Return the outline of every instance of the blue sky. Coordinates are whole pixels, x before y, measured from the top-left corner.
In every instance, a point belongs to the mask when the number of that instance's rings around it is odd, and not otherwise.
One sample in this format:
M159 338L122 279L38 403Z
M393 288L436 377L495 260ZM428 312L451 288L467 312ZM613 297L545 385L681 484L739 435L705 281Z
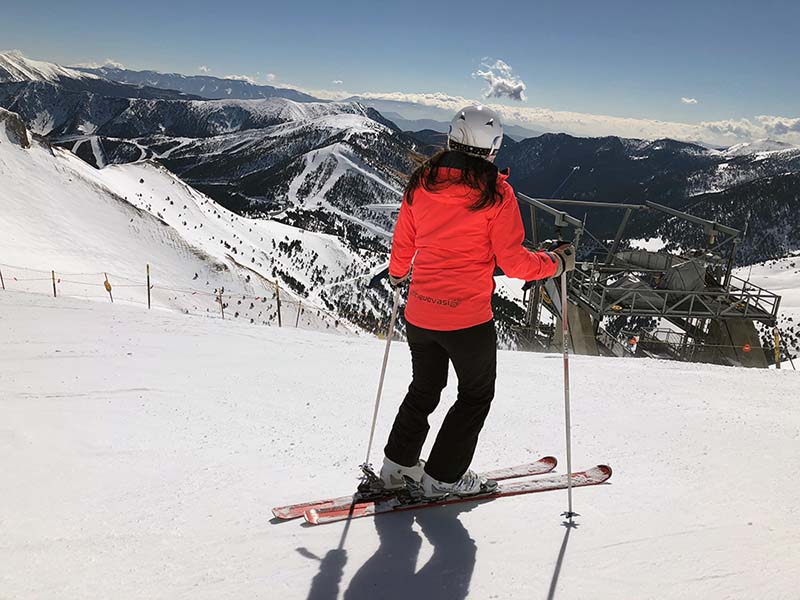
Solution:
M311 90L345 89L352 92L438 92L466 98L479 98L484 82L472 76L484 57L504 60L527 86L525 106L585 113L692 123L767 115L800 117L800 63L797 30L800 19L800 2L683 1L593 2L342 2L311 0L273 3L254 0L196 1L187 6L144 0L117 4L80 0L72 2L14 2L4 7L0 28L1 49L18 48L30 57L68 64L114 59L130 67L196 73L203 64L215 75L241 74L266 80L266 73L276 74L277 80ZM696 105L682 102L681 97L696 99Z

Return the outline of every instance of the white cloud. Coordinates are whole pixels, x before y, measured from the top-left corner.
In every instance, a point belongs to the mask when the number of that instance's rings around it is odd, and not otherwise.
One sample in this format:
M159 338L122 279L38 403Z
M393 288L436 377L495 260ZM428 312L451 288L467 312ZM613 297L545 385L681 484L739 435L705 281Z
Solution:
M205 65L201 65L196 69L200 72L204 74L208 74L211 70L210 68Z
M79 63L74 66L78 67L96 69L104 67L120 69L125 69L126 67L123 63L107 58L104 62L100 63L96 62L91 62Z
M496 98L507 97L519 101L527 100L524 93L527 88L526 84L516 75L513 73L513 69L505 62L498 59L494 63L490 63L488 58L484 58L482 65L486 70L479 70L472 74L475 78L482 78L488 83L488 87L483 94L485 98Z
M337 79L330 82L333 83L335 85L342 85L344 81Z
M751 119L746 118L695 123L686 123L555 110L541 107L513 106L486 103L491 108L500 113L505 122L519 125L532 129L550 132L563 132L575 135L592 137L612 135L633 138L654 139L666 137L681 140L702 142L722 146L768 138L780 140L791 144L800 145L800 117L758 116ZM303 90L317 97L332 100L342 100L353 96L366 100L382 100L413 104L454 113L465 106L481 101L442 93L371 92L356 94L342 90ZM392 109L403 114L402 105ZM429 118L441 119L441 115L431 114ZM412 118L422 118L416 110Z
M756 118L759 122L772 137L786 136L800 134L800 118L790 118L770 116L757 116Z
M233 75L227 75L223 78L232 80L243 81L254 85L258 85L255 79L249 76L243 75L231 74Z
M267 82L272 83L276 81L277 79L277 75L273 73L267 73L265 78Z
M698 104L698 100L694 98L688 97L681 97L681 102L684 104L690 105L694 105Z

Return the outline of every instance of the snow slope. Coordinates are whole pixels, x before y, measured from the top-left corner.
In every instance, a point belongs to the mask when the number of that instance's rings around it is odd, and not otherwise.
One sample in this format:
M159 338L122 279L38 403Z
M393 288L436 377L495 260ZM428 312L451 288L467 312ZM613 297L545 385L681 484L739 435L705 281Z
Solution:
M159 599L437 598L684 599L762 598L792 600L798 597L800 553L800 484L795 474L800 470L800 375L791 371L759 371L646 360L572 358L573 456L577 468L606 461L616 469L610 485L574 491L579 527L569 531L560 525L567 498L558 492L390 516L311 528L293 522L270 524L270 506L351 490L365 447L383 347L379 340L273 328L16 292L0 292L0 391L0 593L4 598ZM552 355L500 352L498 394L473 463L478 469L507 465L552 452L564 462L560 359ZM377 457L409 378L409 352L400 345L392 349L376 437ZM453 377L442 402L448 406L456 396ZM435 431L446 409L443 405L431 420Z
M780 310L778 323L783 339L783 344L789 347L796 356L800 351L800 255L796 255L763 262L751 266L739 268L735 272L736 276L744 280L748 280L758 286L769 290L781 296ZM796 366L800 361L795 361Z
M743 279L749 280L755 284L781 295L781 311L789 316L793 316L796 321L800 320L800 255L794 255L775 260L770 260L747 267L742 267L735 270L735 275Z

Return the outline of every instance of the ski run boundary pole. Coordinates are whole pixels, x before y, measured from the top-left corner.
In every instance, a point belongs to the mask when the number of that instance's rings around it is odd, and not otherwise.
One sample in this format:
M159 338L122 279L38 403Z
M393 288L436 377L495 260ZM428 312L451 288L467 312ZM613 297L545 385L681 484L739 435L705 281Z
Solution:
M150 271L150 267L149 262L146 266L146 276L147 298L147 302L148 310L152 309L151 308L151 284Z
M113 302L112 287L108 278L108 277L107 273L104 273L105 278L104 285L105 288L109 295L109 297L112 304Z
M364 465L369 465L369 461L376 425L379 408L391 344L394 333L395 324L399 306L400 296L400 286L396 286L394 294L393 305L389 327L378 386L373 415L367 450Z
M277 315L278 327L282 327L281 307L281 303L279 283L277 279L275 281L275 295L277 303Z

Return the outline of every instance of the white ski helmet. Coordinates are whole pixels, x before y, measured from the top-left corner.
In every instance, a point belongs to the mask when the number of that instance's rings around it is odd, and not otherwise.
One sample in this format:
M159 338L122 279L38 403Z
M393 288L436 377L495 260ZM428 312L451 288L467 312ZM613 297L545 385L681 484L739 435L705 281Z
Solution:
M488 158L493 158L499 150L502 142L503 134L503 128L499 115L487 107L480 105L473 105L460 110L451 121L448 136L448 146L450 150L455 150Z

